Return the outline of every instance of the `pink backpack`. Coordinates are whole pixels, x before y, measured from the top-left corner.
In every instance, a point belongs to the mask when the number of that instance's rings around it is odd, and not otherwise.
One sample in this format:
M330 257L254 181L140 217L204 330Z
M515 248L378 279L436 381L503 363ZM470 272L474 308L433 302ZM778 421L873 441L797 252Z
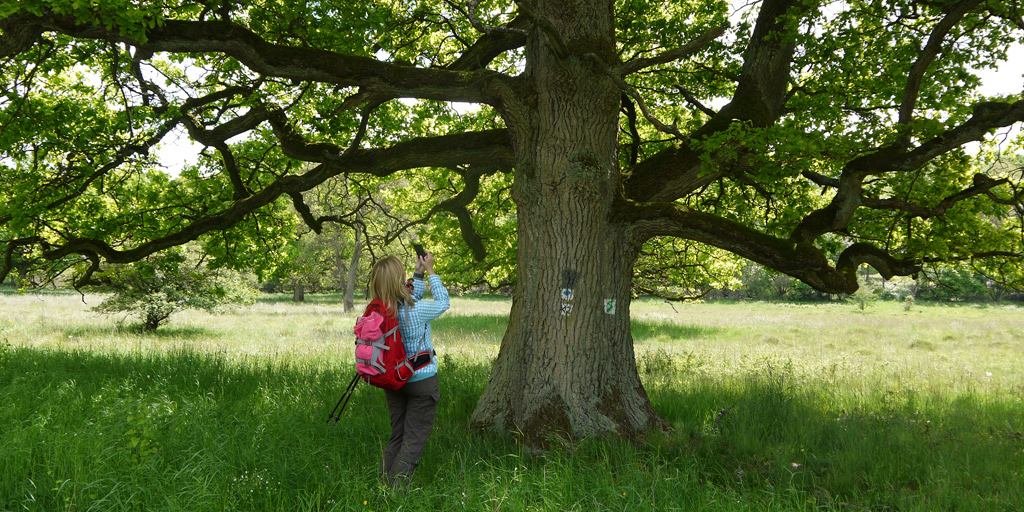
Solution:
M356 354L357 370L338 402L329 415L327 422L337 424L360 379L377 387L394 390L402 388L415 371L430 363L433 357L433 352L420 350L411 358L407 356L398 326L397 318L385 315L386 310L380 299L374 299L367 307L362 317L357 318L354 330L356 337ZM420 349L425 338L420 339Z
M374 299L367 307L362 317L357 318L354 330L356 337L356 347L355 352L358 375L369 384L385 389L395 390L402 388L415 371L430 363L431 358L429 352L419 351L412 357L408 357L398 326L397 317L388 316L384 304L378 299Z

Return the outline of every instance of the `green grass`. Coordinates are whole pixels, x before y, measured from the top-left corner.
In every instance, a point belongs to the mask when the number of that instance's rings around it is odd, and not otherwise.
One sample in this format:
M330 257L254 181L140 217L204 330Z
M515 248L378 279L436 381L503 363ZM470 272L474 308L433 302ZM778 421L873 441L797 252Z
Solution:
M511 441L468 431L467 424L506 326L509 301L454 298L451 312L433 323L442 358L442 399L434 431L411 492L396 496L378 485L376 469L388 431L386 409L378 389L360 387L340 424L326 425L327 415L351 375L350 331L355 313L342 313L340 302L322 301L301 305L269 300L225 316L185 312L155 334L141 334L126 320L88 313L95 296L0 294L0 511L109 510L654 510L1019 511L1024 494L1024 311L1014 306L918 306L906 313L900 304L877 303L863 312L853 305L813 305L714 303L675 305L644 299L631 305L638 367L654 406L674 429L637 443L587 439L537 454Z

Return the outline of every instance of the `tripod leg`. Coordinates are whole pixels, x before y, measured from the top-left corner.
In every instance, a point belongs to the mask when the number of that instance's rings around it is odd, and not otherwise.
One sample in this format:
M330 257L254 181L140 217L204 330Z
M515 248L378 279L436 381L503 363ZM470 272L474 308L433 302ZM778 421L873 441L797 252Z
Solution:
M355 390L358 384L360 379L357 373L350 382L345 395L344 396L344 401L341 405L341 407L335 418L335 425L339 419L340 420L341 415L345 409Z
M340 420L341 416L347 405L359 381L359 376L357 373L350 382L342 398L344 402L340 402L340 409L337 414L334 418L335 422L333 423L335 424Z
M334 419L334 415L335 413L338 409L345 397L346 396L342 395L338 402L330 413L328 418L327 423L330 424L332 419Z
M357 372L348 385L345 391L332 411L329 415L327 422L329 424L331 423L331 419L334 419L334 425L339 421L344 410L359 380L359 376Z

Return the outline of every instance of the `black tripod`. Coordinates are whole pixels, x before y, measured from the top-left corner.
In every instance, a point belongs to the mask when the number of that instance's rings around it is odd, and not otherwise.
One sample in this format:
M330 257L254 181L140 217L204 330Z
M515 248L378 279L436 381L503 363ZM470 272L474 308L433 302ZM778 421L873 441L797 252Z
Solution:
M359 375L357 372L351 380L342 396L329 415L327 422L330 425L333 418L335 425L340 420L341 416L359 381Z

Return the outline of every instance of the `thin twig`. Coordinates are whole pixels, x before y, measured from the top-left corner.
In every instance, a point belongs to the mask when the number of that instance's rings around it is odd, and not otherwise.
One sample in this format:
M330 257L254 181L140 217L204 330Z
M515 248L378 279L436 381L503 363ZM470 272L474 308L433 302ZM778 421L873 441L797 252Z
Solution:
M686 88L680 84L674 84L674 87L683 95L685 100L696 108L710 117L714 117L717 113L717 112L704 105Z

